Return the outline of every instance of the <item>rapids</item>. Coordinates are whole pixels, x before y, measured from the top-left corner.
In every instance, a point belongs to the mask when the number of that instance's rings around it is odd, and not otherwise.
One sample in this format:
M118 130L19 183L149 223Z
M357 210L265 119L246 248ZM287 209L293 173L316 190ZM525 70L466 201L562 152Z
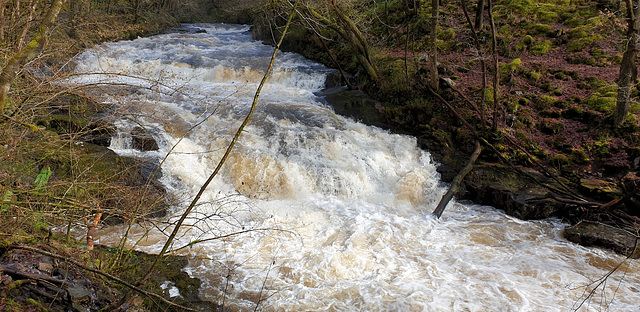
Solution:
M640 277L637 263L601 249L580 247L561 238L563 224L556 220L522 221L508 216L496 208L452 201L440 221L429 216L446 188L441 182L428 153L417 148L415 138L395 134L336 115L318 95L330 70L293 53L281 53L259 100L258 109L219 176L214 179L173 246L177 249L195 240L204 240L178 252L192 258L186 272L203 280L202 297L223 304L228 310L303 311L574 311L637 311L640 307ZM212 171L247 112L273 49L253 40L247 26L202 24L185 26L207 32L174 33L105 44L80 54L75 60L75 74L64 83L92 86L91 92L123 116L117 123L119 135L113 139L111 148L120 154L163 160L161 181L174 198L171 221L178 217ZM159 252L166 238L162 233L144 224L135 227L128 244L146 252ZM144 152L131 149L131 129L142 124L157 140L160 150ZM117 246L125 229L118 227L100 229L98 243ZM625 261L603 284L596 284L612 269ZM235 232L227 238L212 239Z

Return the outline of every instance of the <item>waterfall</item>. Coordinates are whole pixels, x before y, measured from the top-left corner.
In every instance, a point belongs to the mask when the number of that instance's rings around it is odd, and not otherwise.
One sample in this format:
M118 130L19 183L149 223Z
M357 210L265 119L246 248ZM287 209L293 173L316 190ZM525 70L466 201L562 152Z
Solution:
M576 309L591 289L589 285L624 259L607 251L575 245L561 238L562 224L559 220L523 221L508 216L495 208L454 201L439 221L429 215L445 190L428 152L418 149L415 138L393 133L336 115L318 95L330 70L293 53L281 53L258 103L258 108L219 176L213 181L175 243L176 248L197 239L206 241L180 251L191 258L187 273L203 280L201 297L222 303L231 310L246 311L258 305L266 311L564 311ZM84 52L76 58L76 74L65 83L97 86L90 91L124 117L116 124L121 134L110 146L119 154L164 159L161 182L176 199L170 220L179 215L215 167L248 110L259 81L265 71L273 48L252 40L248 25L186 25L205 32L175 33L105 44ZM616 273L580 311L595 311L606 308L617 311L636 310L640 279L636 262L624 266L626 274ZM160 150L144 152L133 150L126 134L139 125L151 130ZM154 231L140 241L138 248L147 252L159 252L166 237ZM100 244L117 244L125 229L113 227L98 232ZM210 239L235 232L244 232L224 239ZM142 227L133 230L141 235Z

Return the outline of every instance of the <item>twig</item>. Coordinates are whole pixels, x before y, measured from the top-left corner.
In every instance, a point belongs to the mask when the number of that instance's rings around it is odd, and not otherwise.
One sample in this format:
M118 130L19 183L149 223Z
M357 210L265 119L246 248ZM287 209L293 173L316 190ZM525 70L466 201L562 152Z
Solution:
M261 81L257 89L249 112L230 143L225 153L215 169L202 186L175 226L173 230L162 249L144 277L137 282L138 285L147 280L151 275L155 267L159 261L164 255L169 248L182 225L184 221L196 205L203 194L213 179L218 174L239 138L245 127L251 118L255 110L259 96L263 87L271 73L275 59L293 18L295 15L295 8L299 2L296 1L291 12L287 23L280 39L275 48L266 72Z

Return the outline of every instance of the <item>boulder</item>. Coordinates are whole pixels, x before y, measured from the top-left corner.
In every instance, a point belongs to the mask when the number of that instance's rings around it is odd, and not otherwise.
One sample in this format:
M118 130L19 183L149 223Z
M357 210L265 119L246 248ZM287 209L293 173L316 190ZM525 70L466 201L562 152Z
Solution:
M640 246L638 246L638 236L622 229L598 222L592 221L582 221L574 225L564 229L564 237L568 240L584 246L595 246L610 249L616 252L634 259L640 258Z

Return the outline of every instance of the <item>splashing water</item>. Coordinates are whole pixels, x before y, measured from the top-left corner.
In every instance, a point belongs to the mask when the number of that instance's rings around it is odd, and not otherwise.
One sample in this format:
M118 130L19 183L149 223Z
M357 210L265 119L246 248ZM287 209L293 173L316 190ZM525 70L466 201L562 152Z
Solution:
M338 116L316 95L330 70L292 53L282 53L260 98L257 111L220 174L209 187L175 244L174 249L201 239L200 243L180 250L192 259L186 272L203 280L202 296L233 310L307 311L571 311L577 309L600 278L625 259L610 252L573 245L561 238L562 224L554 220L527 222L514 219L491 207L452 202L440 221L428 216L444 191L428 153L417 148L415 138L394 134ZM257 85L265 70L273 49L252 40L247 26L202 24L186 26L207 30L202 33L176 33L106 44L78 55L75 69L78 74L66 83L104 86L91 91L128 116L117 123L121 135L113 139L111 148L120 154L161 159L171 151L162 167L162 183L179 201L172 208L178 217L214 168L250 106ZM626 263L580 307L580 311L632 311L638 309L640 279L636 262ZM130 148L129 130L141 124L153 133L161 149L144 153ZM137 247L148 252L159 252L167 237L152 231ZM102 230L100 244L117 244L125 229L117 227ZM145 227L134 228L134 236L143 234ZM212 239L236 232L242 233L224 238Z

